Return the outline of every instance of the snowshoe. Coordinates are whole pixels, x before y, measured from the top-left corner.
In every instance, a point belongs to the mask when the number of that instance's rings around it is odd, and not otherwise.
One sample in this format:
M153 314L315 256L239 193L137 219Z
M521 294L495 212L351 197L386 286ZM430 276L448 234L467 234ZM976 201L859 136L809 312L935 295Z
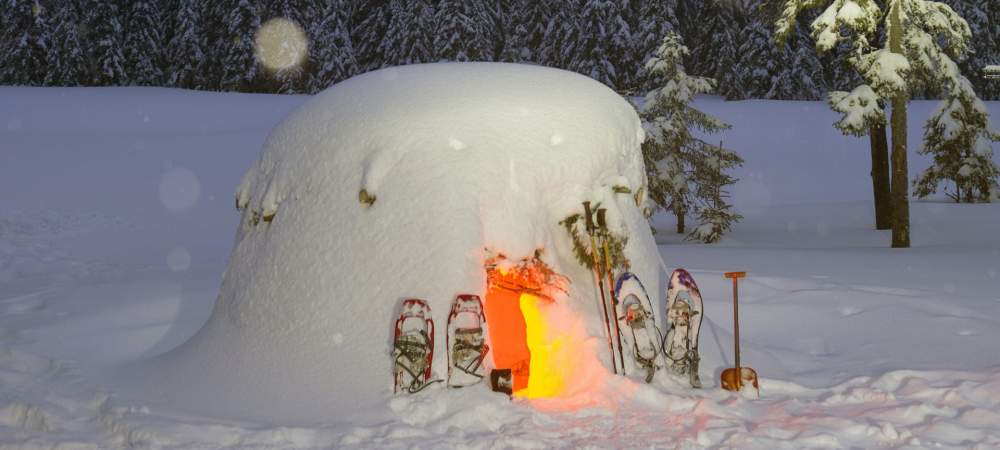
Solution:
M657 368L657 337L659 332L656 326L650 302L645 290L638 278L632 273L626 272L620 276L616 284L616 296L619 300L619 306L621 310L616 316L622 330L627 330L622 333L624 341L623 345L632 348L632 359L635 364L645 370L645 379L647 383L651 382Z
M703 313L702 299L697 286L690 274L685 269L678 269L673 272L668 286L667 297L667 317L670 327L664 339L662 349L674 374L679 375L688 375L690 385L695 388L702 387L698 370L700 359L698 351L698 342Z
M488 352L488 347L485 343L485 318L482 303L479 297L475 295L460 295L455 299L449 316L447 332L448 354L448 387L464 387L480 382L485 374L484 360Z
M425 301L418 299L408 299L403 302L400 314L395 325L393 357L394 365L394 393L406 392L411 394L421 391L431 383L434 342L434 326L430 314L430 309Z

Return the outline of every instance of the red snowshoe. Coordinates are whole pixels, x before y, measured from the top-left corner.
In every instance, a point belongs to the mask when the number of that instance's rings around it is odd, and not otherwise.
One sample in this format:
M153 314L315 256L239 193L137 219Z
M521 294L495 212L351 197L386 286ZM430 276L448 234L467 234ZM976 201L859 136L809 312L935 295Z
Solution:
M420 391L431 384L433 352L434 346L434 327L430 312L430 308L424 300L416 299L406 299L403 303L399 317L395 323L394 346L392 355L394 363L394 393L406 392L412 394Z
M485 342L485 318L482 303L477 295L460 295L455 299L449 316L447 332L448 356L448 387L463 387L478 383L482 380L485 374L485 368L483 363L489 349Z

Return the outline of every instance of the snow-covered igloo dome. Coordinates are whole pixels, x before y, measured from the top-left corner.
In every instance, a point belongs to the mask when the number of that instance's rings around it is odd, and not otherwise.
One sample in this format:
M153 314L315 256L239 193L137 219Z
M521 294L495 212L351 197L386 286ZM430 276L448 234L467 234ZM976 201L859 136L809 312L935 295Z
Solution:
M645 182L640 146L644 136L633 106L606 86L576 73L534 66L492 63L442 63L382 69L341 82L309 100L271 131L257 164L249 170L236 193L242 219L213 313L202 329L185 344L155 360L160 386L179 402L197 402L199 409L281 422L315 422L382 403L392 392L390 352L394 321L402 298L425 298L441 331L452 301L460 293L483 294L486 284L485 260L501 253L513 261L535 256L570 282L564 294L555 299L564 313L580 320L586 357L609 366L593 273L577 261L570 235L560 221L582 211L581 201L605 206L611 230L628 238L624 253L654 299L662 289L655 243L638 205ZM433 369L440 376L446 368L443 339L438 339Z

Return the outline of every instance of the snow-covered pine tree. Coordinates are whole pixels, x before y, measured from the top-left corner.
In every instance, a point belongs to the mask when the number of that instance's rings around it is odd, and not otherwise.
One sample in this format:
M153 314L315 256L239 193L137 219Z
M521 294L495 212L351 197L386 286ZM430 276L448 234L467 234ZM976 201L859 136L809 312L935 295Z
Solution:
M426 0L390 0L389 5L390 20L385 36L381 44L380 52L384 58L383 63L389 66L431 62L436 60L433 42L433 6Z
M568 69L572 67L579 49L581 37L580 33L581 7L576 0L570 0L561 5L557 4L549 21L541 51L539 63L547 66Z
M954 192L944 188L946 194L958 203L989 202L1000 197L998 182L1000 171L993 159L992 141L1000 141L1000 133L991 127L987 108L976 95L969 80L962 76L945 90L943 101L925 125L924 146L919 153L933 155L933 164L914 179L914 192L917 197L923 198L937 191L942 181L951 181L954 186Z
M822 97L822 92L818 82L822 82L824 77L823 70L816 52L808 44L808 31L803 27L797 27L798 37L791 41L778 52L779 59L771 75L770 90L765 94L765 98L783 100L801 99L806 100L815 100Z
M124 24L126 5L120 0L95 0L84 10L84 21L88 30L86 39L89 43L92 62L95 66L93 82L98 85L108 86L127 85L129 80L126 70L126 59L124 53Z
M579 18L576 24L578 28L575 34L578 38L573 53L569 57L569 69L585 75L614 88L618 75L615 67L610 60L613 26L617 25L618 20L614 3L606 0L585 0Z
M163 85L164 50L162 46L165 32L164 28L165 18L159 8L159 3L151 0L132 0L128 5L126 13L127 20L124 29L124 55L127 66L128 84L138 85L159 86Z
M726 201L725 187L736 181L724 171L743 163L737 154L727 149L707 143L693 135L693 129L705 133L714 133L731 127L720 120L693 108L690 104L696 94L712 92L715 83L711 79L686 75L682 62L689 52L677 34L669 32L656 53L644 66L658 86L646 94L640 115L647 138L643 145L643 150L650 198L660 208L672 211L677 218L677 233L685 233L685 216L694 211L702 222L688 237L714 243L740 218Z
M259 80L259 65L254 54L254 38L256 31L260 28L261 22L257 6L249 0L228 0L219 2L213 5L220 13L213 16L222 18L221 28L218 33L213 48L214 58L220 62L219 82L219 89L226 91L250 91Z
M473 60L480 61L501 61L500 56L504 52L509 40L516 46L524 34L518 32L514 22L515 18L512 10L513 0L476 0L471 2L470 6L473 16L474 23L478 23L479 33L478 42L473 47L481 49L480 54Z
M477 10L477 5L482 5L482 2L472 2L464 0L440 0L434 12L433 24L432 28L434 52L438 60L455 61L481 61L491 50L483 35L481 11Z
M831 109L842 114L842 118L833 125L845 135L858 136L869 136L872 162L873 193L876 218L876 229L891 229L891 221L889 203L890 188L888 150L885 132L886 121L882 99L867 85L861 84L850 92L840 91L829 92L828 99Z
M961 71L970 81L981 99L1000 100L1000 84L993 80L986 79L983 75L982 68L988 65L1000 63L1000 5L994 0L943 0L949 5L961 16L966 20L970 28L970 32L973 37L968 53L962 61L958 61Z
M632 37L635 48L635 53L639 61L647 61L653 57L662 41L662 37L667 35L674 27L673 23L677 20L674 15L672 3L664 1L642 1L639 9L637 30ZM634 75L637 79L636 83L641 91L649 91L652 87L648 79L648 72L640 70Z
M825 51L836 47L840 41L847 39L852 43L855 53L852 63L878 97L891 100L892 113L891 124L892 133L891 174L892 247L909 247L909 204L906 144L907 104L911 91L921 83L929 83L939 86L959 71L952 59L966 52L970 36L968 24L949 7L943 3L926 0L887 0L885 15L876 0L785 0L784 9L776 23L778 41L788 38L795 30L797 17L803 10L827 5L826 9L811 25L818 50ZM880 26L885 30L886 40L879 49L872 51L872 40Z
M351 21L351 39L359 66L359 71L364 72L377 69L386 65L386 59L383 50L386 45L382 42L389 37L387 32L391 18L389 2L379 1L381 2L359 2L354 17Z
M731 67L734 62L723 60L722 56L721 43L717 37L724 35L726 30L733 22L732 16L736 6L727 1L715 0L680 0L677 8L683 8L684 16L677 15L682 27L677 31L683 37L685 45L690 49L690 56L683 62L690 73L717 79L723 72Z
M633 93L638 91L639 76L635 68L640 67L645 60L640 58L644 55L637 52L633 36L637 31L637 20L630 17L633 11L628 1L618 0L608 1L609 7L609 14L606 21L610 38L610 42L607 46L609 65L615 69L615 76L611 85L616 91Z
M359 66L355 56L354 48L350 38L348 21L351 15L347 1L343 0L328 2L323 8L321 18L313 22L307 33L312 44L309 56L313 70L313 74L309 82L309 92L314 93L325 89L331 85L359 73Z
M205 27L206 22L204 1L199 0L180 0L173 20L174 28L172 36L166 51L166 86L194 89L209 89L209 83L205 71L206 50L208 49L208 39Z
M771 45L772 36L766 23L768 20L759 8L754 8L745 25L736 32L739 44L736 50L737 56L732 67L724 73L721 82L720 93L728 99L765 98L772 85L772 74L779 70L778 65L780 51Z
M82 37L80 35L81 18L76 2L65 2L51 7L55 10L50 15L49 27L52 31L50 51L47 56L48 66L45 75L45 85L76 86L90 82L90 76L89 67Z
M502 61L522 61L546 64L542 57L542 51L553 12L553 3L549 0L515 0L513 9L515 28L524 30L522 35L520 30L515 33L518 42L512 42L510 46L506 46L502 54L507 56L500 57ZM517 59L513 59L516 55Z
M722 236L730 231L733 224L741 220L742 216L736 213L728 201L729 195L727 188L737 181L728 171L743 164L743 159L734 152L723 147L721 143L717 146L705 143L699 150L699 155L693 159L692 181L695 187L694 196L698 203L695 209L699 223L688 236L691 239L709 243L718 242Z
M48 66L48 55L51 45L50 22L46 18L49 13L38 1L7 1L4 6L5 28L0 31L0 63L0 82L16 85L38 85L45 77Z

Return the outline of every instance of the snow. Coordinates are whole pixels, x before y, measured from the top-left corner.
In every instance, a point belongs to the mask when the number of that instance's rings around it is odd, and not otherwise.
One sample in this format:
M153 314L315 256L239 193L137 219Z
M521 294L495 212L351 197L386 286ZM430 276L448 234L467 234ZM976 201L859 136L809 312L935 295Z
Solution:
M446 324L451 301L463 292L485 296L485 260L497 253L515 262L541 251L541 259L572 282L562 302L571 306L566 313L583 317L590 336L600 339L603 322L592 302L597 294L590 271L577 263L570 236L558 222L581 211L583 200L607 207L613 230L630 237L626 255L654 290L659 288L656 244L632 195L615 195L612 188L621 182L631 193L645 190L640 147L643 130L630 103L599 83L571 72L531 66L483 63L418 65L381 70L351 79L318 95L289 115L269 135L257 165L248 171L236 195L244 216L211 319L187 344L134 370L151 373L143 381L170 392L164 401L184 407L194 404L217 413L285 423L304 423L337 416L346 408L365 409L380 404L390 382L386 377L356 375L391 373L391 346L386 334L403 297L426 298L436 324ZM434 356L438 369L447 365L442 344ZM358 201L361 189L376 200L370 207ZM201 380L199 386L226 385L226 390L191 386L191 380ZM334 332L345 336L340 346L330 342ZM248 374L233 380L232 373Z
M565 447L800 448L997 448L1000 444L1000 357L996 352L1000 311L1000 248L994 236L1000 213L996 204L954 205L941 198L911 203L913 249L890 250L888 233L873 230L867 139L845 137L829 125L839 118L821 102L724 101L700 97L693 106L735 125L722 138L746 157L732 201L745 219L718 245L683 243L668 215L656 216L657 240L668 269L684 266L692 272L705 297L701 374L707 388L697 392L666 379L649 386L612 376L608 388L623 394L601 407L559 412L478 389L433 389L413 397L379 396L369 408L351 406L303 424L255 420L163 403L170 386L131 390L132 368L188 341L209 320L233 246L232 234L241 224L230 197L247 169L253 167L269 131L308 97L200 93L149 88L65 89L0 88L0 124L17 124L0 132L0 312L0 446L19 448L437 448L460 447L536 448ZM718 389L717 374L732 363L731 286L721 273L745 269L749 276L740 282L742 360L761 374L761 400L745 400ZM197 200L187 208L171 209L160 198L160 183L175 167L189 170L198 182ZM919 143L923 123L939 102L914 101L910 106L910 143ZM336 368L387 386L388 375L366 373L347 360ZM474 151L479 143L463 135L442 133L439 151L460 152L448 144L453 136ZM930 163L912 144L910 158L911 177ZM352 338L346 329L328 334L330 346L346 345ZM393 197L385 178L372 210ZM557 151L573 151L574 133L558 130L565 142ZM192 380L192 387L225 389L206 380ZM985 102L994 117L1000 115L1000 103ZM385 341L391 316L379 318ZM287 204L282 202L272 226L278 225ZM547 152L553 131L540 135ZM663 293L650 294L662 308ZM233 372L230 381L249 374Z

